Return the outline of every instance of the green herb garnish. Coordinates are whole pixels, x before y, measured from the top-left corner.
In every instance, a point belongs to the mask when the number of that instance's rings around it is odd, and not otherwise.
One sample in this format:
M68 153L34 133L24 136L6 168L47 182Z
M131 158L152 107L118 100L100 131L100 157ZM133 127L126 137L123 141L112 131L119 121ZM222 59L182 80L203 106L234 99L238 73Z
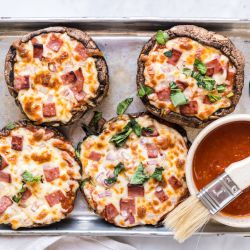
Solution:
M158 30L156 34L156 39L157 43L161 44L162 45L166 44L167 40L168 42L169 36L166 32L165 32L161 30Z
M16 126L13 122L11 122L9 123L4 127L8 130L11 130L15 128Z
M165 52L164 51L164 55L167 57L172 57L172 53L173 55L172 50L170 50Z
M187 76L191 76L192 72L192 70L188 68L183 68L183 74L185 74Z
M99 122L102 118L102 112L98 111L94 111L94 114L89 124L89 127L94 131L98 131L99 127Z
M84 124L82 124L81 127L85 133L87 138L89 136L91 135L94 135L95 133L88 125Z
M133 98L128 98L124 100L118 104L117 109L117 114L119 115L124 114L124 112L128 109L129 105L133 102Z
M221 85L217 85L217 88L216 86L218 93L223 93L226 89L226 85L224 84L219 84Z
M42 176L33 176L33 174L26 170L25 170L23 174L22 173L23 180L24 182L37 183L42 181Z
M144 172L144 168L142 164L143 163L140 163L136 170L131 179L130 184L139 185L140 185L147 181L149 178Z
M215 102L221 99L221 96L216 95L209 93L208 94L209 99L211 102Z
M198 82L203 82L204 76L203 76L198 72L196 72L192 71L191 76L192 77Z
M196 59L195 60L194 65L200 73L200 74L205 75L207 70L207 69L204 63L203 64L200 60Z
M105 182L108 184L112 184L116 182L117 180L118 175L125 169L124 164L120 162L120 163L117 164L114 169L114 176L109 178L105 179Z
M25 191L26 191L26 187L25 189L24 184L22 184L22 186L20 190L18 192L16 196L15 194L12 198L13 201L17 203L19 203L22 198Z
M170 98L172 102L175 107L177 106L184 105L188 103L188 99L186 97L180 89L176 84L175 82L171 82L170 85L171 95L170 93Z
M116 147L122 147L125 143L130 134L134 131L133 130L131 127L126 126L123 130L123 131L119 133L112 136L110 140L110 142L113 142L114 143Z
M233 94L235 93L231 92L225 97L229 98L233 96L235 95Z
M91 180L91 177L88 177L84 179L81 181L80 187L83 188L85 184Z
M129 123L129 125L133 130L134 133L139 137L141 136L142 128L139 124L135 119L131 119Z
M117 148L123 146L126 141L131 133L134 132L139 138L141 135L142 128L141 127L135 119L131 119L123 129L122 132L119 133L112 136L110 140L110 142L113 142Z
M154 131L154 129L150 127L143 127L142 130L143 131L147 133L152 134Z
M137 94L139 97L143 97L151 94L154 92L152 88L148 87L149 86L142 85L139 89Z
M75 153L77 158L80 159L80 155L81 147L82 142L79 142L76 147L75 149Z
M156 179L158 181L162 181L162 173L164 170L164 168L156 168L154 172L150 177Z

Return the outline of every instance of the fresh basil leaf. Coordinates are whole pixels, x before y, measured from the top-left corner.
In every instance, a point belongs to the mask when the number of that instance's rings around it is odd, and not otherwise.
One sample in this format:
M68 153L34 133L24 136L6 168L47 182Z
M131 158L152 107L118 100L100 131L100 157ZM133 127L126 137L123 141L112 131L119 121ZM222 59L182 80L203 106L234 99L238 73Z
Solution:
M128 109L129 105L133 102L133 98L128 98L124 100L118 104L117 109L117 114L119 115L124 114L124 112Z
M98 132L99 132L101 128L99 128L99 122L102 118L102 112L98 111L94 111L94 114L89 124L89 126L88 124L90 130L93 131L94 134L98 134Z
M204 75L206 74L207 69L204 63L203 64L200 60L196 59L195 60L194 65L201 74Z
M172 50L170 50L165 52L164 51L164 55L167 57L172 57L172 53L173 55Z
M116 147L120 147L124 145L130 134L132 133L133 129L128 126L126 126L123 131L117 134L116 134L111 137L110 142L114 143Z
M22 173L23 180L24 182L37 183L42 181L42 176L33 176L33 174L26 170L25 170L23 174Z
M142 132L142 128L139 124L135 119L131 119L129 123L130 127L132 128L134 133L139 137L140 137Z
M162 173L164 170L164 168L156 168L154 172L151 176L151 178L153 178L157 180L158 181L162 181Z
M143 127L142 130L143 131L147 133L152 134L154 131L154 129L150 127Z
M213 78L206 76L203 78L204 86L204 88L209 91L212 91L214 88L216 82Z
M147 181L149 178L144 172L144 168L142 164L143 163L140 163L136 170L131 179L130 184L139 185L140 185Z
M209 99L211 102L215 102L221 99L221 96L216 95L209 93L208 94Z
M198 72L192 71L191 76L192 77L198 82L203 82L204 77Z
M177 106L184 105L188 103L188 99L186 97L180 89L175 82L171 82L170 85L171 95L170 93L170 98L172 102L175 107Z
M179 88L175 82L170 82L170 86L169 84L171 92L171 93L176 92L181 92L180 88Z
M217 85L217 89L218 93L223 93L226 89L226 85L224 84L219 84L221 85Z
M76 147L75 149L75 153L78 159L80 159L80 155L82 142L79 142Z
M161 30L158 30L156 34L156 39L157 43L162 44L160 45L165 45L169 38L169 35L165 32Z
M125 170L124 164L120 162L120 163L117 164L114 169L114 176L112 177L108 177L110 178L105 179L105 182L108 184L112 184L116 182L117 180L118 175L124 170Z
M22 198L24 193L26 190L26 189L23 184L20 190L19 190L17 194L12 197L12 200L17 203L19 203Z
M185 74L187 76L191 76L192 72L192 70L188 68L183 68L183 72L182 70L183 74Z
M233 96L235 95L233 94L235 93L231 92L225 97L229 98Z
M95 133L88 125L84 124L82 124L81 127L85 133L87 138L88 136L92 135L95 135Z
M172 94L171 93L170 98L172 102L175 107L182 105L184 105L188 103L188 100L185 95L181 92L177 92L177 93Z
M139 88L137 95L140 97L143 97L149 95L153 93L153 89L147 86L143 85Z
M8 130L11 130L15 128L16 126L13 122L11 122L9 123L4 127Z

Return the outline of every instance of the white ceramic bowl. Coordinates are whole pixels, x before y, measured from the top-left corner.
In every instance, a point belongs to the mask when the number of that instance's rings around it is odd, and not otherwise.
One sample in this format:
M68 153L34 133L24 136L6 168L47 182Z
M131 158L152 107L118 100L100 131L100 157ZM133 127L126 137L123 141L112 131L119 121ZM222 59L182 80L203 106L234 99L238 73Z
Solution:
M225 124L238 121L250 121L250 115L246 114L235 114L233 115L229 115L225 117L219 119L213 122L201 131L195 139L188 153L185 172L186 170L186 177L188 188L191 194L196 194L198 191L194 183L193 176L192 166L193 164L193 158L195 153L198 146L205 137L212 131L218 127L219 127ZM250 227L250 216L237 217L229 216L226 215L221 213L216 214L218 215L213 216L213 219L223 224L234 227Z

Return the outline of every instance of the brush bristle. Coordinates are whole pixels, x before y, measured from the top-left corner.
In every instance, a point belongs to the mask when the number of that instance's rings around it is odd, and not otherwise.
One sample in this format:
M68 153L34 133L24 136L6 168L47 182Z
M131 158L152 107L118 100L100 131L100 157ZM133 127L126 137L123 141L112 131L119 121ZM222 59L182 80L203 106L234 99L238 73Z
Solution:
M190 196L189 198L184 201L179 205L171 212L168 215L164 221L165 228L166 227L172 229L174 232L174 237L177 241L182 242L188 238L195 232L199 229L209 220L211 215L209 211L200 201L196 196Z

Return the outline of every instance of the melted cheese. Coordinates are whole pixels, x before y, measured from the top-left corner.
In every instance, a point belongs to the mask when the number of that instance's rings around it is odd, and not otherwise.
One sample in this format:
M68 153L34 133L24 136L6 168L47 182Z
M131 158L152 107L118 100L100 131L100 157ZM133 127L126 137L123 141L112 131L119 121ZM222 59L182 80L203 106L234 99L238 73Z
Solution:
M236 73L236 70L227 57L218 50L212 47L206 46L188 38L176 38L168 41L165 45L160 47L157 43L149 53L145 63L144 75L145 77L145 85L153 88L155 92L168 88L171 82L182 81L188 84L187 88L183 92L189 101L197 101L198 105L198 112L194 115L200 119L205 120L220 108L226 108L231 106L231 101L227 96L233 89L233 85L227 79L226 81L228 68L232 72ZM216 82L215 86L222 84L226 84L226 90L220 95L221 99L215 102L207 104L203 102L204 98L208 93L208 91L198 86L196 80L190 76L186 76L183 72L184 68L194 69L194 62L197 57L205 64L214 59L218 59L224 72L214 74L212 77ZM172 111L180 113L179 107L174 107L170 99L166 101L160 101L156 93L153 93L148 96L150 103L156 107L168 111L166 112ZM168 64L168 57L163 53L173 49L180 51L182 54L176 65Z
M129 119L128 115L122 115L116 120L106 124L102 133L98 136L90 136L81 144L81 160L83 168L83 173L82 178L91 177L91 181L86 183L82 188L87 199L90 205L98 214L102 214L106 205L113 204L119 213L114 219L114 223L119 226L124 227L146 224L151 224L155 225L164 215L174 208L179 200L186 191L186 184L184 180L184 167L186 158L187 150L186 144L182 136L175 130L160 123L146 115L135 119L143 127L149 127L154 126L160 134L156 137L137 137L133 132L124 146L120 148L116 148L113 143L109 142L111 137L119 131L128 123ZM140 163L144 165L144 171L147 175L151 175L154 171L156 167L163 167L164 169L162 177L166 184L159 187L161 184L152 178L148 181L144 183L144 197L135 197L135 222L131 224L127 219L127 215L120 211L120 200L128 198L128 191L127 186ZM124 164L126 170L118 175L117 181L113 185L107 186L104 180L111 176L116 165L121 162ZM160 151L158 157L153 159L148 158L146 143L152 143L158 146ZM174 176L181 182L182 186L175 190L168 182L169 177ZM161 188L169 198L162 203L155 195L155 191ZM100 153L102 158L98 161L91 160L88 156L92 151Z
M0 198L7 195L11 200L14 195L17 195L22 186L22 173L26 170L33 174L33 176L42 176L43 182L41 183L27 183L26 187L30 190L32 194L24 203L25 204L13 202L13 204L6 209L4 213L0 215L0 223L7 224L11 224L12 228L16 229L20 227L31 227L37 224L50 224L65 218L68 212L60 203L50 207L45 197L47 195L55 191L60 190L65 196L70 193L72 193L74 197L79 185L78 180L80 179L79 166L77 162L72 158L71 166L70 164L62 158L62 154L67 152L53 146L54 143L59 141L67 145L71 153L75 151L69 143L52 137L50 140L34 140L34 132L31 131L23 127L16 129L12 130L10 135L5 137L0 137L0 152L9 165L1 171L11 174L12 183L7 183L0 181ZM50 182L46 181L43 170L48 167L49 168L54 168L58 167L60 175L59 177ZM23 147L22 151L16 151L11 148L11 136L23 136ZM69 204L72 205L73 200L68 195ZM43 127L38 131L43 132ZM15 157L15 161L11 160Z
M14 76L23 76L28 75L31 88L20 90L17 97L29 119L36 121L39 123L55 121L60 121L66 124L72 117L72 111L77 109L81 104L76 99L70 88L70 84L63 84L61 80L61 76L71 71L75 71L81 68L84 78L83 91L86 95L84 100L88 105L92 105L92 99L96 97L96 94L100 84L98 80L97 71L95 63L96 59L89 57L85 60L79 59L78 53L74 50L79 43L78 41L70 37L65 33L53 33L64 42L59 51L56 52L46 47L46 45L50 39L52 32L47 35L41 35L34 37L37 39L37 43L43 44L43 57L47 60L41 60L38 58L33 58L33 46L31 40L24 44L23 49L28 51L28 55L23 58L17 49L16 61L14 65ZM51 102L56 103L56 116L52 117L43 117L42 103ZM50 74L53 87L47 87L37 83L37 77L42 74ZM56 64L56 72L51 72L49 69L48 62ZM69 56L65 59L59 59L67 52Z

